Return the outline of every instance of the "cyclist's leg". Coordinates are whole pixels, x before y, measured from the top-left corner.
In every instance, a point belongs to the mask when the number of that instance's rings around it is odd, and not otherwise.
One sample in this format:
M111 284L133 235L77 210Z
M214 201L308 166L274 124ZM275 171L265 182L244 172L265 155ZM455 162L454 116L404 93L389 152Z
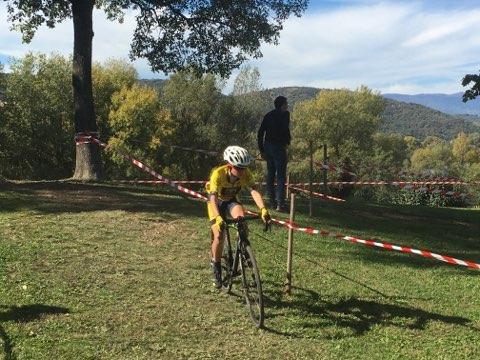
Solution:
M229 204L229 208L228 208L232 217L232 218L236 219L240 217L244 217L245 215L245 211L242 204L236 200L234 200ZM239 232L244 232L244 234L248 234L248 229L246 221L242 224L243 228L241 230L239 227Z
M211 264L213 275L213 279L215 287L219 290L222 286L222 275L221 260L223 248L223 231L220 231L215 225L215 219L210 203L207 203L208 215L210 221L211 227L212 238L211 249ZM226 204L221 202L218 205L221 217L225 217Z
M243 207L240 203L236 202L232 202L230 207L229 208L231 217L235 219L239 218L240 217L244 217L245 215L245 213Z
M211 225L211 230L213 235L211 245L211 257L213 262L220 262L223 249L223 232L218 230L216 226L212 222L214 223L215 219L216 218L212 215L212 211L210 203L207 203L208 215ZM224 207L223 204L219 204L219 209L221 213L220 215L224 218L224 211L222 211Z

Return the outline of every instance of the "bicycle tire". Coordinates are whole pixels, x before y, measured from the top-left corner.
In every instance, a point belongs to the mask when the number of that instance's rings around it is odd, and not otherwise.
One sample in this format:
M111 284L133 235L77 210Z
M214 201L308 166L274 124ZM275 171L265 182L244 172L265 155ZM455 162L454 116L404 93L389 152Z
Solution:
M231 291L232 283L232 278L233 256L232 250L229 233L226 228L223 233L223 248L221 260L222 274L222 285L225 290L229 293Z
M260 273L252 249L250 245L243 244L240 253L240 261L242 276L243 289L246 301L250 311L250 315L254 323L258 328L262 328L264 324L264 306L262 286L260 277Z

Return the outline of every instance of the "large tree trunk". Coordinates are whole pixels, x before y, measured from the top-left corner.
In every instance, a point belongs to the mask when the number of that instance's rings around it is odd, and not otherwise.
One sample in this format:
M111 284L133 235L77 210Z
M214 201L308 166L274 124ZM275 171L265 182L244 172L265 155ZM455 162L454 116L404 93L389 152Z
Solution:
M74 34L73 71L72 77L75 109L75 129L77 133L88 132L97 132L97 127L94 109L92 90L92 77L91 73L92 61L92 50L93 28L92 24L93 0L72 0L72 7ZM76 162L75 171L73 178L77 180L97 180L101 178L102 173L100 151L99 146L93 142L80 142L76 147Z

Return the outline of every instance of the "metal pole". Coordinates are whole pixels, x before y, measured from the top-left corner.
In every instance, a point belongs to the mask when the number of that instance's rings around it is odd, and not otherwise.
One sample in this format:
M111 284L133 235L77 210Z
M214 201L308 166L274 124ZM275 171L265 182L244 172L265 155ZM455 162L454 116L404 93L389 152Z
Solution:
M313 142L311 141L309 141L310 159L310 164L309 183L309 190L310 194L309 205L309 216L312 216L313 200L313 190L312 186L313 178Z
M327 177L327 169L325 168L323 169L323 173L324 191L325 195L328 194ZM328 163L327 150L327 145L325 144L323 144L323 159L324 165L327 165Z
M288 239L287 262L287 267L286 278L285 293L289 295L291 294L292 282L292 266L293 244L293 229L289 228L288 233ZM290 203L290 223L293 223L294 219L295 204L295 194L291 192Z

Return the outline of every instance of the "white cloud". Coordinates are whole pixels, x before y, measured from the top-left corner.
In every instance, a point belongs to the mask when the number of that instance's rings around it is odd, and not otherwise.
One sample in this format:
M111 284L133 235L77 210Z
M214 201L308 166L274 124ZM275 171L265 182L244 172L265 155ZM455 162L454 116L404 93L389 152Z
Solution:
M289 19L284 26L278 46L262 45L263 58L249 62L259 67L264 87L291 86L339 87L356 88L362 84L383 92L425 93L436 92L454 92L463 91L460 82L465 73L476 72L480 66L480 6L467 9L446 9L422 6L421 2L360 0L349 1L349 5L335 6L308 11L303 17ZM0 5L0 55L21 56L29 51L49 52L53 50L66 55L72 52L73 29L71 21L60 24L54 29L41 28L30 45L21 44L21 35L8 30L9 26L6 21L6 8L3 1ZM135 24L134 13L128 12L123 25L107 21L102 12L94 12L94 60L102 61L110 57L127 57ZM134 62L142 77L160 76L151 73L145 59ZM226 88L231 88L231 78Z

